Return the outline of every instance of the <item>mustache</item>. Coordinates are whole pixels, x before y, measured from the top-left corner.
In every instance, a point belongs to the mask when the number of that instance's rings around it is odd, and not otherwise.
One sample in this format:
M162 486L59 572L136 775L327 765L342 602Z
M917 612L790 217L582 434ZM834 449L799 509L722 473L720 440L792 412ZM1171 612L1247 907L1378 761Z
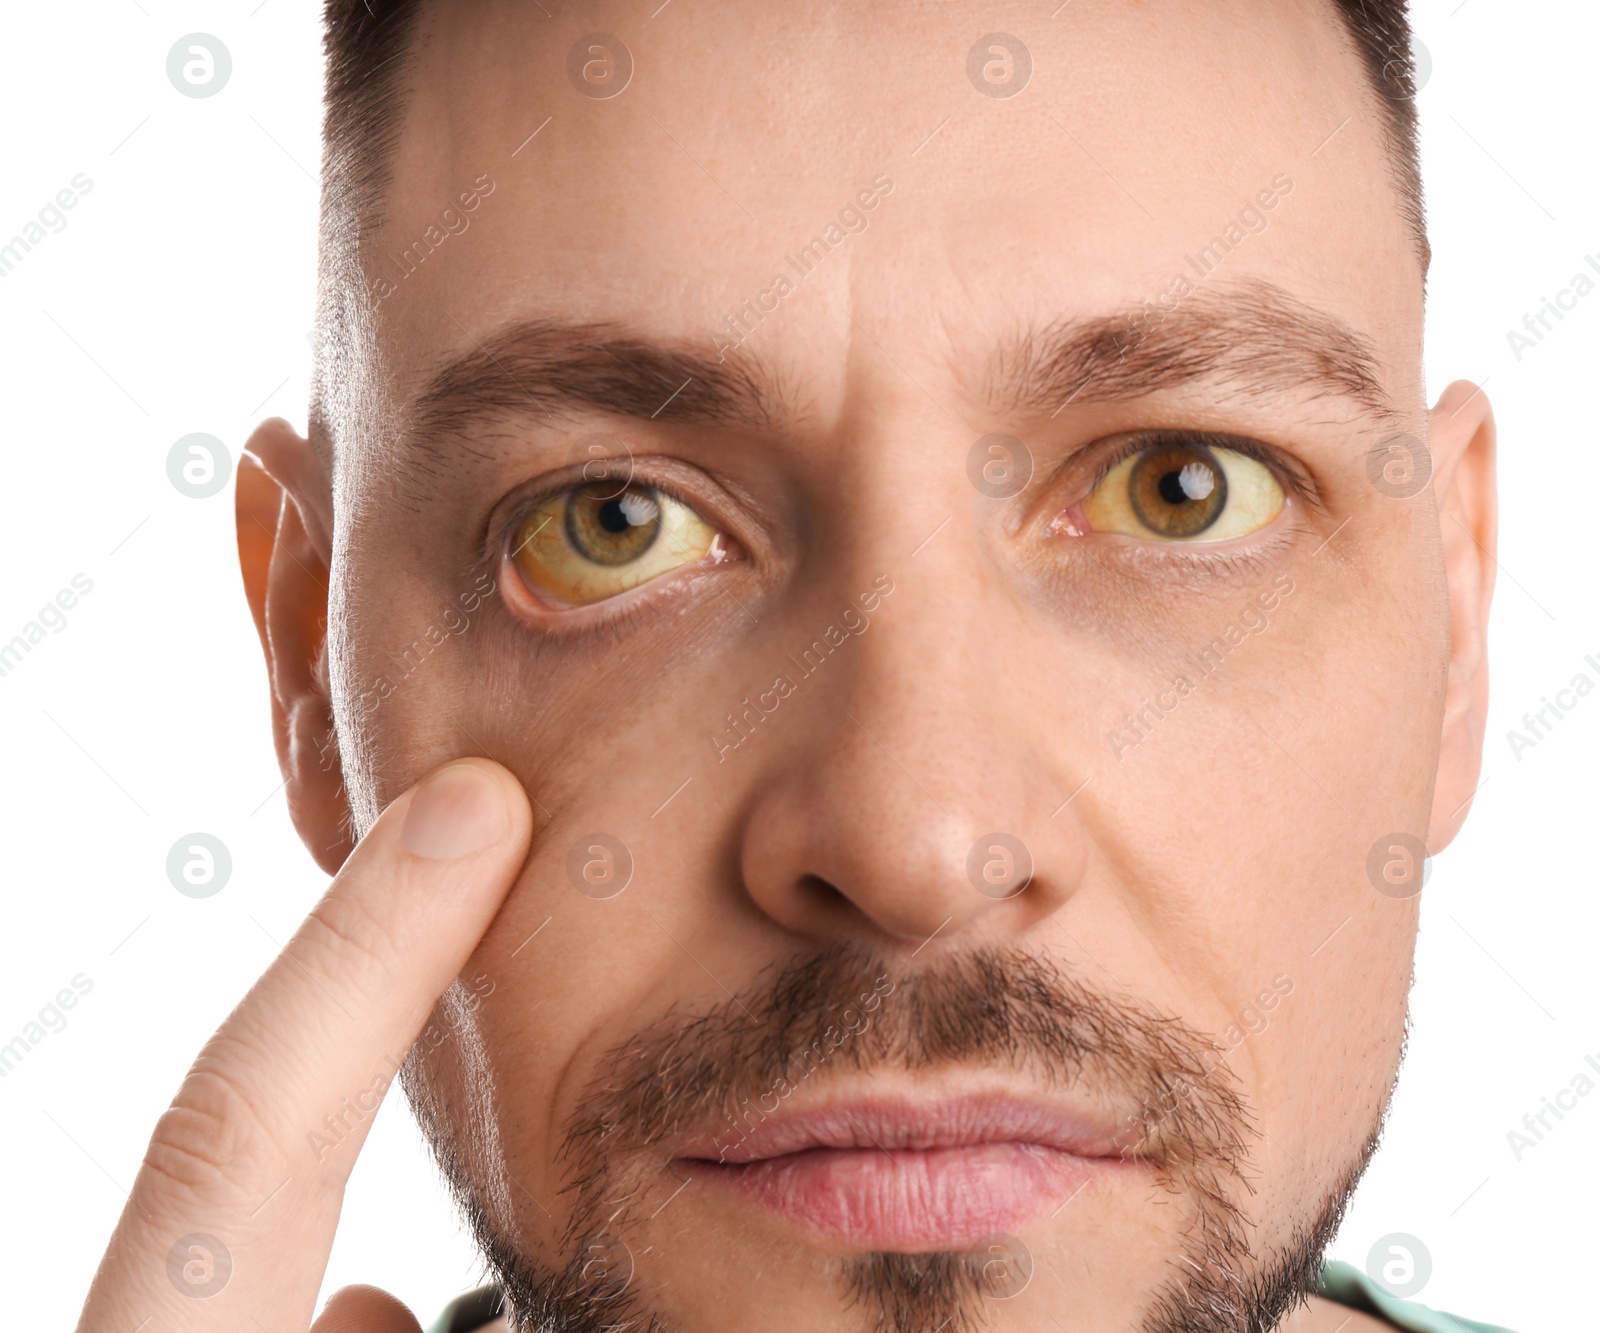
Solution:
M498 1230L462 1160L446 1140L439 1160L503 1292L513 1328L558 1328L567 1333L690 1333L651 1305L652 1285L635 1266L650 1250L628 1245L672 1189L671 1152L679 1135L721 1124L733 1135L758 1122L784 1090L836 1070L916 1070L954 1062L1005 1070L1091 1095L1122 1113L1127 1151L1144 1157L1172 1194L1186 1196L1180 1264L1152 1295L1137 1325L1145 1333L1239 1333L1273 1326L1314 1288L1322 1257L1381 1132L1381 1114L1363 1150L1284 1245L1256 1255L1241 1206L1247 1142L1259 1137L1221 1042L1132 995L1091 984L1046 954L1019 947L981 946L928 960L888 960L861 946L842 944L808 952L762 973L746 988L707 1010L678 1007L638 1030L602 1055L565 1127L561 1148L573 1208L550 1265ZM916 1253L880 1252L838 1255L827 1265L836 1294L877 1333L980 1333L991 1325L992 1251Z
M1252 1121L1220 1045L1180 1019L1133 997L1093 986L1043 952L987 944L925 961L889 960L859 945L842 943L809 952L761 973L748 987L709 1009L674 1008L603 1053L569 1120L558 1152L572 1205L558 1248L564 1260L548 1269L497 1232L464 1179L455 1186L519 1327L560 1328L566 1333L685 1333L651 1307L628 1241L671 1185L673 1150L686 1134L720 1127L726 1148L783 1105L807 1080L846 1070L914 1071L952 1064L1006 1070L1049 1088L1068 1087L1120 1115L1122 1151L1143 1157L1170 1191L1189 1197L1184 1253L1198 1255L1157 1297L1142 1326L1150 1333L1233 1333L1262 1326L1252 1311L1287 1308L1313 1272L1338 1210L1324 1218L1317 1239L1278 1262L1260 1291L1240 1285L1251 1252L1238 1201ZM840 1294L879 1333L913 1333L938 1326L950 1333L981 1333L994 1277L985 1253L878 1253L839 1256L830 1266Z
M690 1130L714 1128L724 1151L775 1111L807 1081L837 1070L918 1070L963 1063L1014 1072L1051 1088L1071 1087L1113 1109L1122 1127L1117 1141L1125 1155L1138 1155L1172 1178L1237 1173L1252 1124L1233 1073L1216 1058L1214 1041L1181 1020L1135 999L1094 988L1046 955L1018 947L982 946L917 965L891 962L856 944L837 944L811 953L760 977L744 991L705 1012L670 1011L605 1054L566 1128L560 1155L572 1170L569 1187L579 1198L570 1227L579 1234L593 1221L583 1201L623 1158L647 1158Z

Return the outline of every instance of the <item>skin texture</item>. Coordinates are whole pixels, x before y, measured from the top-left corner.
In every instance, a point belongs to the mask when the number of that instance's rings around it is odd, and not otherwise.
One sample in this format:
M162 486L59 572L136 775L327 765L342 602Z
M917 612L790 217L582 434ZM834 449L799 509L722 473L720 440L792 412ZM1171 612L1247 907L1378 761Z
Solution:
M1389 180L1373 98L1332 11L1308 4L1078 4L1051 17L1000 3L957 23L937 7L670 10L648 23L621 5L548 19L522 5L460 4L426 12L386 212L351 288L367 302L311 444L279 420L259 427L238 478L241 562L270 672L274 726L296 825L321 867L335 872L380 810L448 758L480 754L503 764L532 797L532 851L470 958L444 971L451 939L426 944L443 997L407 1067L407 1088L484 1233L549 1271L569 1259L576 1193L563 1139L629 1039L762 993L776 970L831 949L854 949L906 979L988 951L1026 950L1100 995L1170 1019L1211 1044L1251 1126L1238 1178L1222 1184L1253 1256L1285 1250L1344 1192L1385 1108L1402 1050L1418 899L1376 891L1368 851L1408 832L1439 853L1462 824L1477 780L1487 688L1484 639L1494 564L1493 423L1484 395L1458 382L1428 409L1421 379L1421 271ZM994 402L999 350L1026 328L1135 312L1280 174L1293 185L1184 306L1217 318L1262 282L1349 326L1371 350L1381 416L1349 394L1197 377L1134 396L1093 390L1052 408ZM712 331L880 173L894 182L869 216L727 359L781 389L764 423L708 423L523 404L455 429L428 429L416 400L440 369L522 318L581 324L718 356ZM635 1295L675 1328L871 1329L877 1314L840 1284L841 1249L708 1183L681 1192L667 1161L640 1150L613 1163L636 1195L624 1218ZM536 609L495 547L518 499L575 476L597 431L615 465L673 491L737 544L740 559L676 574L583 612ZM1021 1296L977 1304L970 1327L1110 1333L1149 1320L1152 1294L1180 1274L1193 1197L1119 1178L1014 1228L1038 1265ZM1111 437L1153 429L1221 432L1261 442L1311 483L1267 529L1226 543L1209 565L1147 539L1065 530ZM887 1060L807 1080L795 1106L854 1091L926 1095L1044 1087L1037 1074L971 1059L906 1070ZM725 720L883 577L893 586L855 634L730 750ZM1130 747L1123 722L1274 587L1266 622ZM632 84L608 101L573 94L563 68L572 43L592 31L623 34L637 64ZM967 49L990 30L1018 34L1033 54L1033 81L1014 99L980 97L966 77ZM999 431L1027 442L1032 480L1009 499L979 493L966 466L975 441ZM626 890L604 899L575 891L568 854L597 831L622 839L635 867ZM1033 877L1006 899L975 890L967 853L995 829L1027 844ZM1397 431L1427 443L1430 484L1402 499L1370 480L1370 452ZM399 283L388 267L482 173L493 179L470 223ZM409 1328L372 1293L352 1292L318 1329ZM1313 1301L1282 1327L1336 1329L1350 1314ZM359 1138L313 1192L338 1191ZM308 1243L288 1225L259 1251Z

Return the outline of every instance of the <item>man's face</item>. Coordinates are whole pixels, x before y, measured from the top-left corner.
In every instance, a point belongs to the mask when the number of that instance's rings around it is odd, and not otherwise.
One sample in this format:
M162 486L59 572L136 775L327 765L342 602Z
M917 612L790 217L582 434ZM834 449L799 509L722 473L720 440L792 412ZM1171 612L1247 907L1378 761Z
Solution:
M1419 266L1391 184L1374 100L1331 6L1075 3L1056 11L990 4L981 16L930 7L590 6L581 17L510 4L433 6L420 27L384 221L365 251L373 353L338 460L328 628L340 758L357 826L447 757L485 753L517 772L536 804L535 846L518 886L418 1049L407 1084L507 1279L538 1278L577 1327L856 1329L1233 1328L1302 1279L1371 1143L1401 1053L1416 899L1374 891L1368 852L1429 835L1450 653L1445 571L1432 493L1371 476L1373 450L1401 431L1425 439Z

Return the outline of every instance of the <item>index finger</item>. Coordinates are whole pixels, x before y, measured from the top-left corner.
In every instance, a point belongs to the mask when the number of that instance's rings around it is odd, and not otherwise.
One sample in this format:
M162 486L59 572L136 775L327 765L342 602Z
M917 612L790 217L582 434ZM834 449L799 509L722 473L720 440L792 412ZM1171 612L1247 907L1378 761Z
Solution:
M204 1048L158 1125L80 1322L80 1328L133 1327L157 1312L160 1327L185 1330L245 1326L252 1317L268 1328L308 1326L331 1242L345 1183L371 1116L349 1123L348 1101L362 1089L379 1099L438 997L458 974L494 916L527 855L533 823L526 795L509 771L483 758L453 761L392 802L367 833L292 939ZM327 1141L330 1116L342 1129L334 1152L312 1150L319 1134Z

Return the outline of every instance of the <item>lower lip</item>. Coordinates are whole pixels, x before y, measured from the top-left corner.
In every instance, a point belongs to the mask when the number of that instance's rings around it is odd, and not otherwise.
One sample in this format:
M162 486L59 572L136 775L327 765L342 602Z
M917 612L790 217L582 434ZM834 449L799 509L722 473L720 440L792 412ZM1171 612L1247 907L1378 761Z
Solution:
M695 1175L726 1186L810 1230L858 1247L908 1252L971 1247L1032 1219L1055 1212L1096 1175L1124 1164L1085 1157L1031 1143L992 1142L922 1150L815 1149L741 1165L724 1165L698 1158L681 1163Z

